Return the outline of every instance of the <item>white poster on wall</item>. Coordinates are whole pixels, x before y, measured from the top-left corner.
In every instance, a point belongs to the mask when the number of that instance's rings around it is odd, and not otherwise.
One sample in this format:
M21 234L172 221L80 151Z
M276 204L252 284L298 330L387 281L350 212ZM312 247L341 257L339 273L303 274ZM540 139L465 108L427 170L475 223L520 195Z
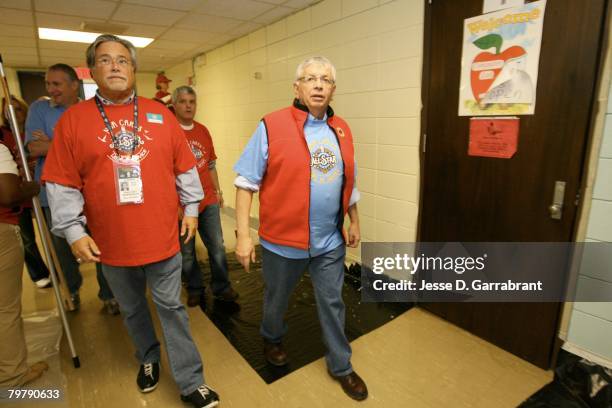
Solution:
M540 48L546 0L542 0L527 4L464 20L464 27L459 106L459 116L492 115L520 115L533 114L535 107Z

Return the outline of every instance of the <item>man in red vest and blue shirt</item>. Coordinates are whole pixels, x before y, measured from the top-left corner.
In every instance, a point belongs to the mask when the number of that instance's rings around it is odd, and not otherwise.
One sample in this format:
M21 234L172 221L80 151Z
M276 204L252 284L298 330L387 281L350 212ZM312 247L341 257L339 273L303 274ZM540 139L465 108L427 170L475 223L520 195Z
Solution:
M264 340L264 353L267 361L274 366L285 366L289 360L281 341L287 331L284 319L291 293L305 270L309 270L315 292L319 318L327 351L326 360L329 374L340 382L345 393L355 400L364 400L368 394L366 384L353 369L350 361L351 348L344 331L345 319L345 307L342 297L344 274L345 245L356 248L361 240L357 204L359 193L355 185L355 165L352 135L347 123L335 114L329 105L335 90L336 69L325 57L311 57L297 67L294 85L295 98L293 106L265 115L234 168L236 172L237 258L248 272L250 261L255 261L254 245L249 233L249 216L253 193L259 191L260 211L259 235L263 253L263 272L265 283L263 314L260 332ZM350 222L347 234L343 228L344 217L348 213Z

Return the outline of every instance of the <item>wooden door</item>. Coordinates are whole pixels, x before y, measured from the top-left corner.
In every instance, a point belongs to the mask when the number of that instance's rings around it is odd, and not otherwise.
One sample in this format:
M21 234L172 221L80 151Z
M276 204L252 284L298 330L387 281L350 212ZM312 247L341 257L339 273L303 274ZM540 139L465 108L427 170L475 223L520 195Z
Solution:
M423 73L423 133L427 135L422 160L419 242L461 241L538 242L572 241L576 221L578 196L594 101L605 19L608 4L607 0L547 0L541 47L535 114L520 116L518 152L509 160L468 156L469 117L458 117L459 84L464 19L482 14L483 0L426 0L425 51ZM424 304L425 308L483 338L543 368L549 368L559 320L560 303L498 303L476 304L436 303ZM548 208L551 204L555 181L564 181L566 186L562 220L551 219Z

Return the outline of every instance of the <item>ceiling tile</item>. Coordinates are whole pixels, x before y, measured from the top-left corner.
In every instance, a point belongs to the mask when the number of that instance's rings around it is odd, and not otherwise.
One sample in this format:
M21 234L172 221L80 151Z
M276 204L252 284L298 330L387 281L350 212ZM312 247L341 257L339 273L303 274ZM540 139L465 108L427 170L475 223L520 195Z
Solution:
M205 14L232 18L242 20L249 20L273 8L274 5L248 0L208 0L204 5L195 10L195 12Z
M34 26L25 26L4 24L0 24L0 36L30 37L34 39Z
M184 53L184 50L170 49L151 49L145 48L137 55L145 57L170 58L175 58L179 56Z
M187 13L180 11L175 11L143 6L126 4L122 4L113 15L112 20L131 23L139 23L163 26L169 26L173 24L178 20L186 15Z
M84 18L76 16L69 16L53 14L43 13L36 13L36 19L38 27L55 28L59 29L76 30L80 30L81 23L85 20L91 22L104 23L104 20L95 19L89 18Z
M80 60L85 61L85 52L76 52L68 50L49 49L41 48L40 51L41 58L55 59L57 63L58 62L63 62L63 60Z
M226 32L234 28L242 23L242 21L223 17L217 17L201 14L190 14L190 15L181 20L176 26L181 28L220 33Z
M46 67L53 65L57 63L64 63L74 67L75 66L86 66L86 63L84 58L64 58L60 60L56 58L50 57L41 57L41 61L43 66Z
M3 8L10 8L26 10L31 10L30 3L29 1L17 0L2 0L1 4Z
M279 6L262 15L257 17L252 20L255 22L265 24L269 24L275 22L292 13L295 12L295 9Z
M132 36L138 36L152 38L156 38L169 28L162 26L151 25L139 24L129 24L128 29L122 34Z
M0 24L22 25L33 26L32 12L28 11L11 9L0 8Z
M214 33L202 31L189 30L174 28L172 28L162 35L161 39L167 40L182 41L188 41L201 43L209 40L218 36L218 33Z
M175 50L186 51L194 48L198 46L198 43L180 41L162 40L156 40L145 48L147 49L154 49L171 50Z
M250 22L246 22L241 25L231 30L227 33L237 38L255 31L263 26L263 24Z
M286 0L256 0L263 3L269 3L277 5L283 4Z
M174 0L170 1L166 0L124 0L124 3L128 3L161 8L184 11L190 11L202 4L206 0Z
M43 40L38 39L38 43L40 48L61 50L65 50L73 52L84 52L88 46L88 44L83 43L67 42L63 41Z
M2 45L0 47L0 51L3 55L4 56L5 54L10 55L19 55L28 56L37 55L36 52L36 48L30 47L18 47Z
M89 18L108 19L118 4L112 2L100 0L89 0L85 1L79 0L35 0L34 6L36 11L70 15Z
M290 0L285 3L283 3L283 6L288 7L290 7L298 9L302 9L313 4L317 2L319 0Z
M36 48L36 41L33 36L29 37L11 37L2 35L0 38L0 46L8 46L27 47Z

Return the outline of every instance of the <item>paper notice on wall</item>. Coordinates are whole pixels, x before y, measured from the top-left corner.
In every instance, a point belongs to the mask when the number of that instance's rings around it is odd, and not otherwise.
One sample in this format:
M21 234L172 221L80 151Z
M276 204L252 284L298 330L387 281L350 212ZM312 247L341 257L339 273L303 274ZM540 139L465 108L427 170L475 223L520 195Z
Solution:
M460 89L459 116L484 115L516 115L533 114L535 107L540 48L546 0L541 0L520 6L466 19L464 23L464 29Z
M507 159L513 157L517 150L519 127L519 118L515 117L491 117L489 118L471 118L470 123L470 129L468 155L473 156L501 158Z

